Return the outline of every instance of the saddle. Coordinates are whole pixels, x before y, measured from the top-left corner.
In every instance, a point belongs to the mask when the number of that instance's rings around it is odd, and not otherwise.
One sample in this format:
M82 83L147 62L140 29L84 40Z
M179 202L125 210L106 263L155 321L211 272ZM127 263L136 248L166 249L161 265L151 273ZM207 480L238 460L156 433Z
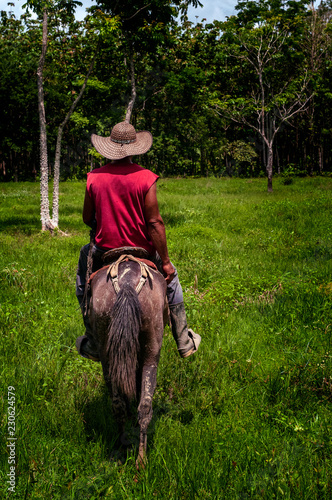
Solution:
M118 259L121 255L125 254L132 255L132 256L140 259L144 259L153 263L154 259L149 253L148 251L142 248L138 247L132 247L124 246L126 247L121 247L110 250L104 253L102 259L105 264L109 264L113 262Z
M141 277L136 289L137 294L140 292L148 277L153 281L153 276L149 268L160 271L155 262L152 261L153 257L144 249L139 247L119 247L121 248L112 249L108 251L103 255L102 259L105 265L101 268L90 275L89 280L89 284L96 274L103 269L108 269L108 275L110 277L116 293L119 293L120 289L118 283L118 270L119 264L130 260L136 262L140 265Z

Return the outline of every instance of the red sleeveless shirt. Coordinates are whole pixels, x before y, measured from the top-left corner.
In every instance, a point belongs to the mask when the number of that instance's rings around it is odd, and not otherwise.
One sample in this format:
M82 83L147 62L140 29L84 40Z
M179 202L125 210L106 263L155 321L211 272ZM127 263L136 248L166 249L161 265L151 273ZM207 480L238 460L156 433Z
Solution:
M114 165L108 162L108 164L89 173L87 180L87 191L94 207L97 224L95 241L98 248L109 249L125 246L141 247L154 254L155 250L149 236L144 215L145 196L150 188L158 178L156 174L136 164Z

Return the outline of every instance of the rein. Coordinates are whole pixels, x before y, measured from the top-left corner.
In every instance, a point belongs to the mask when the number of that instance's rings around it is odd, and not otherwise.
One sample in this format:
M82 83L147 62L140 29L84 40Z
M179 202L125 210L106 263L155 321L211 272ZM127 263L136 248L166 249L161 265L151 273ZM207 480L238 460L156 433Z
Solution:
M140 260L129 254L122 254L118 260L110 265L106 274L110 277L116 293L117 294L121 291L118 282L118 268L120 263L130 260L139 264L140 266L141 276L138 284L135 289L136 293L139 294L143 287L148 277L153 281L153 276L148 265Z
M88 311L89 297L90 279L91 273L92 275L93 261L92 252L95 241L96 228L96 224L94 222L90 231L90 237L89 250L87 260L87 267L85 287L84 291L83 300L83 315L86 316Z

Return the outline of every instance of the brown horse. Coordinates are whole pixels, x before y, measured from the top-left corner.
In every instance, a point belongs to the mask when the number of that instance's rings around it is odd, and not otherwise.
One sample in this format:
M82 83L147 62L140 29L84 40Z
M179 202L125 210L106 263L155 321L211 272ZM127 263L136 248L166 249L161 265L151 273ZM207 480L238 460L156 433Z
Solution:
M152 400L156 385L157 368L161 350L164 326L167 320L166 280L156 268L150 267L129 255L122 255L115 265L104 267L93 275L90 283L91 297L89 311L90 321L93 332L93 338L98 348L104 377L112 402L113 412L120 429L121 435L124 435L124 426L128 416L129 402L136 398L138 402L138 422L140 431L139 450L136 464L145 466L147 442L147 430L152 417Z

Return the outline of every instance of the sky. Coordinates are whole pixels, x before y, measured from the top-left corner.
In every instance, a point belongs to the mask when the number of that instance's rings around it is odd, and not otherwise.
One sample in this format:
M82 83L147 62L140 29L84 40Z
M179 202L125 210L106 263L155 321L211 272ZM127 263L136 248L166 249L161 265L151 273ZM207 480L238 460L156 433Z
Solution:
M222 21L226 20L226 18L236 14L235 6L237 5L238 1L236 0L223 0L222 2L217 0L200 0L203 5L203 8L197 7L195 10L192 6L189 10L188 13L189 20L193 22L199 22L205 17L207 23L211 23L215 20Z
M222 2L219 0L200 0L203 5L203 9L199 7L196 9L190 7L188 15L190 21L195 22L199 22L205 17L207 23L211 23L216 19L223 22L229 16L236 14L235 7L237 3L237 0L223 0ZM24 13L21 7L27 0L12 0L10 1L16 5L13 7L8 7L8 0L0 0L0 10L8 11L12 9L15 15L18 19L20 15ZM82 8L78 7L76 11L77 19L82 19L86 16L85 9L95 3L91 0L80 0L83 4Z

